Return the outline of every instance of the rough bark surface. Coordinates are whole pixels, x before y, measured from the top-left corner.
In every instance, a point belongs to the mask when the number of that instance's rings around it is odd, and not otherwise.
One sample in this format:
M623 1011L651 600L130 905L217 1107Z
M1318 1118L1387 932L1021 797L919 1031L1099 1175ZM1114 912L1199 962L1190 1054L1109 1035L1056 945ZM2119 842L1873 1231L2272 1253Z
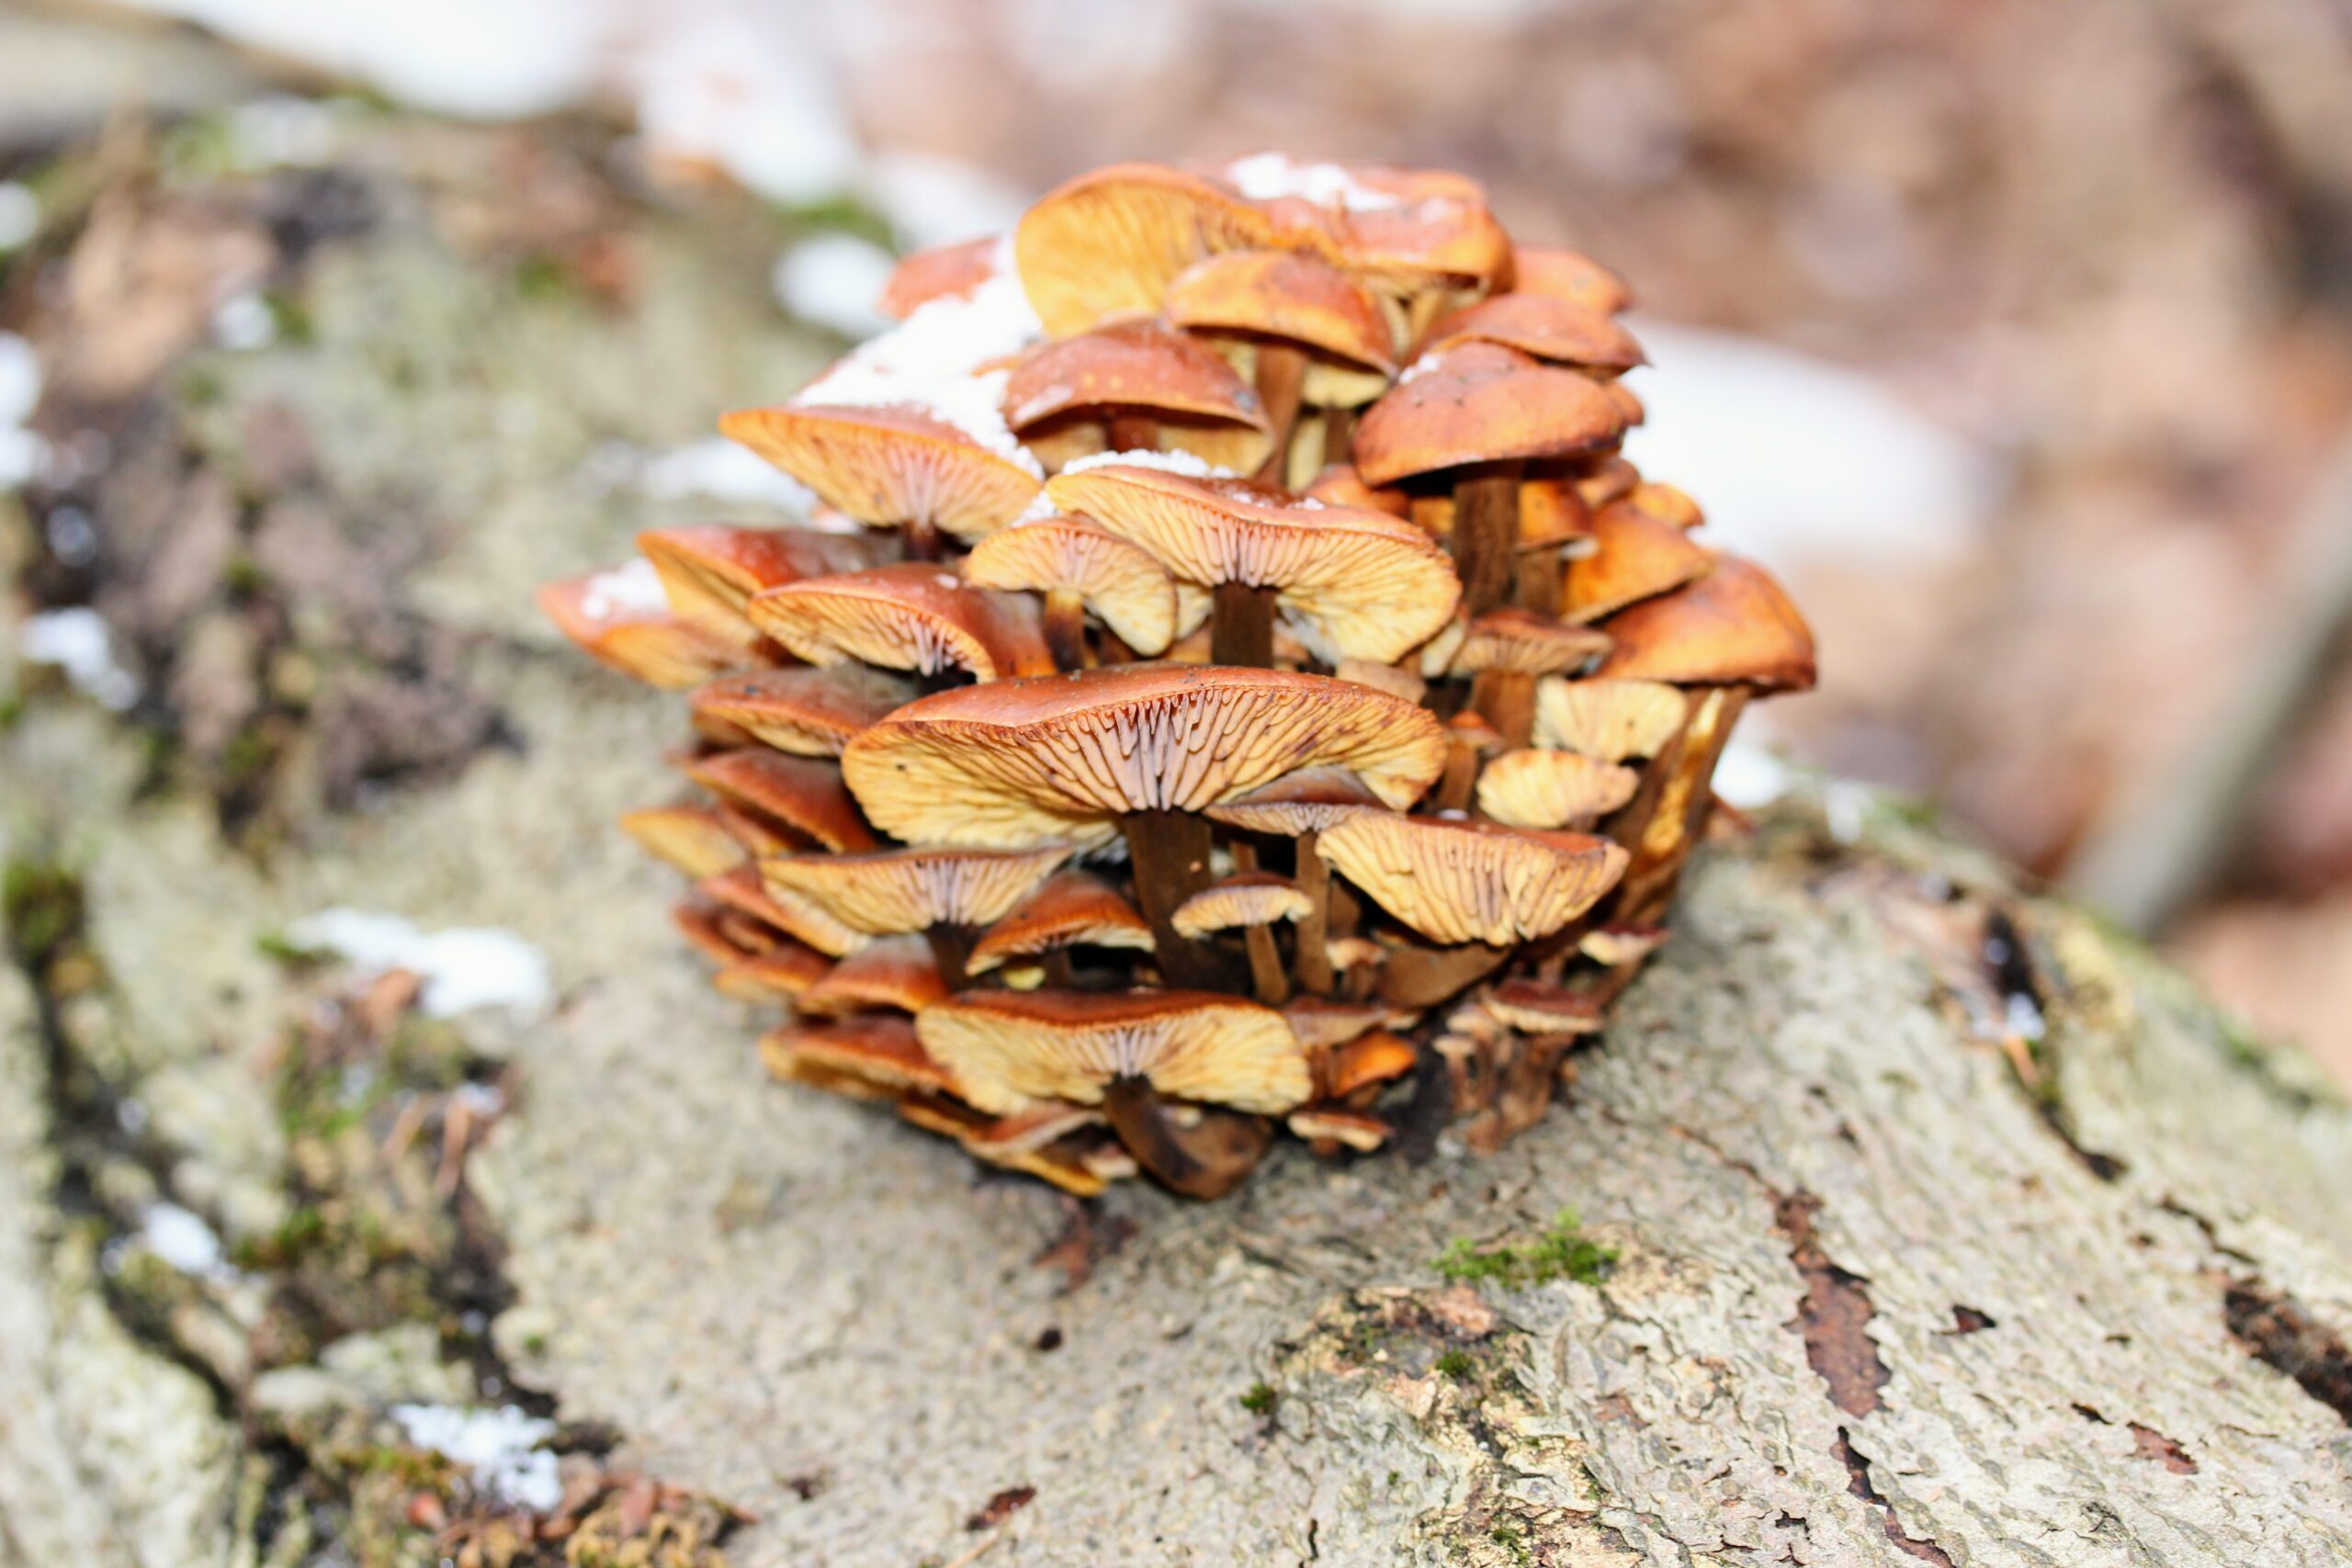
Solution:
M610 483L609 445L690 439L719 408L786 389L813 351L759 316L757 271L715 266L690 224L617 217L641 265L625 302L526 297L452 233L435 178L464 185L465 144L379 128L364 145L377 225L304 261L305 338L243 355L194 349L205 398L149 397L102 517L156 512L217 473L237 475L243 527L349 545L369 572L367 610L422 640L354 648L322 610L271 647L335 650L327 680L464 694L495 718L348 797L322 789L300 711L261 779L164 762L207 687L121 717L33 677L0 742L7 863L69 874L81 904L76 973L21 961L0 983L0 1554L18 1562L157 1565L285 1559L283 1451L254 1449L296 1371L268 1355L266 1267L151 1304L114 1253L142 1204L168 1197L238 1241L284 1233L304 1140L272 1104L270 1044L324 983L255 949L300 915L337 904L521 933L550 956L560 1000L541 1020L460 1019L469 1050L512 1064L513 1103L464 1167L473 1217L502 1244L505 1295L482 1350L568 1417L610 1424L628 1462L755 1515L726 1545L736 1564L1045 1564L2341 1563L2352 1551L2352 1114L2298 1059L2249 1043L2171 974L2068 908L2021 897L1996 869L1877 812L1842 843L1801 806L1697 864L1670 942L1624 1000L1563 1108L1497 1156L1322 1162L1289 1148L1230 1201L1196 1206L1132 1185L1089 1207L974 1165L888 1115L764 1083L751 1012L717 996L662 918L667 883L607 827L617 809L664 797L669 705L585 667L531 615L534 581L613 557L658 504ZM1596 1278L1450 1284L1433 1264L1450 1244L1524 1241L1568 1208L1618 1259ZM448 1397L447 1365L358 1374L320 1355L345 1398ZM163 615L143 544L108 562L122 626ZM197 581L183 615L252 633L240 604ZM429 1561L424 1534L370 1561ZM187 622L138 623L161 646Z

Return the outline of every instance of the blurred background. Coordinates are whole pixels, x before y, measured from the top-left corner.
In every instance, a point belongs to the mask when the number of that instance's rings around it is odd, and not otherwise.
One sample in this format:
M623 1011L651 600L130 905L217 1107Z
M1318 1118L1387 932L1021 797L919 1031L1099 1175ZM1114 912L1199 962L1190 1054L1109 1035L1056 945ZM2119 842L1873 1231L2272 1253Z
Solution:
M0 6L0 480L22 523L7 561L23 602L15 656L233 766L267 697L211 681L171 607L170 513L141 535L98 499L129 389L190 350L252 350L304 327L274 279L357 222L345 174L384 118L435 117L469 129L440 148L468 253L513 267L517 296L553 283L637 310L639 273L616 204L731 213L758 309L830 348L876 325L869 305L894 252L1003 229L1033 193L1099 162L1286 152L1459 168L1482 179L1516 235L1581 247L1634 282L1651 418L1631 455L1702 499L1717 539L1787 576L1821 636L1823 689L1766 711L1770 729L1728 769L1724 793L1752 804L1803 769L1874 787L1853 801L1935 814L2149 934L2264 1031L2302 1038L2352 1080L2352 6L2344 0L147 0ZM431 648L402 654L423 675L351 704L350 788L477 744L493 719L401 696L437 679ZM775 487L704 442L631 459L649 491L773 503ZM109 204L130 167L151 193L190 173L257 181L246 209Z

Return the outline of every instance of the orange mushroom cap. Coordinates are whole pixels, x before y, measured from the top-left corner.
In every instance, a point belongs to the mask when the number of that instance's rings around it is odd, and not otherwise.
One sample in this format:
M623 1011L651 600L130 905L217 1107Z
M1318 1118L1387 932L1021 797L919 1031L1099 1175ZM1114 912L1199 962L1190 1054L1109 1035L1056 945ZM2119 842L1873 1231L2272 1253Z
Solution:
M799 667L736 672L696 689L691 699L694 713L725 721L766 746L802 756L836 756L852 737L919 694L913 682L854 663L826 668Z
M759 591L805 578L856 570L896 558L899 541L888 536L835 535L798 530L710 525L647 531L638 535L637 545L660 576L670 604L680 615L724 637L747 646L760 637L743 614L749 599Z
M1657 594L1669 592L1707 573L1713 561L1709 552L1690 540L1683 529L1649 514L1624 501L1603 507L1592 519L1593 552L1568 564L1564 583L1564 613L1571 621L1590 621Z
M916 251L903 257L896 265L877 302L878 309L890 319L903 321L921 306L936 299L966 299L996 275L1000 240L991 236Z
M1110 630L1136 653L1152 658L1163 652L1177 636L1178 610L1175 582L1159 561L1138 545L1083 519L1055 515L1019 524L980 540L964 564L966 579L979 587L1046 592L1059 590L1076 593Z
M1006 381L1001 410L1009 428L1034 444L1046 438L1052 427L1073 419L1102 422L1117 412L1140 412L1158 421L1161 444L1238 471L1256 468L1272 450L1272 424L1256 391L1208 346L1154 321L1129 321L1111 323L1040 346L1013 368Z
M1617 276L1582 254L1566 248L1515 245L1511 288L1517 293L1547 296L1611 314L1624 310L1634 302L1631 291Z
M978 926L996 921L1029 895L1070 854L1068 845L1048 845L1026 850L940 847L894 848L856 854L812 854L772 858L761 863L760 871L771 894L797 895L852 929L871 934L918 933L938 924Z
M1577 826L1598 818L1628 804L1636 791L1640 779L1635 771L1569 751L1532 750L1509 752L1493 760L1481 773L1476 788L1480 811L1510 827L1549 830Z
M1011 522L1037 496L1041 478L1015 457L991 449L959 426L911 405L827 405L819 403L737 411L722 416L720 429L812 490L825 502L866 525L888 525L922 520L961 538L978 538Z
M1512 293L1491 297L1443 317L1431 328L1423 351L1442 353L1456 344L1476 342L1501 344L1545 362L1614 374L1645 364L1645 356L1633 336L1606 313L1543 294Z
M712 791L782 822L834 851L852 852L872 848L876 842L843 783L840 769L831 762L782 754L761 748L741 748L693 760L685 771L690 778Z
M1359 472L1368 484L1384 485L1414 476L1491 461L1574 456L1614 445L1625 429L1623 414L1602 386L1573 371L1546 366L1514 350L1486 343L1468 343L1418 362L1391 391L1364 412L1354 434L1353 455Z
M1815 651L1811 631L1781 586L1760 568L1739 558L1718 555L1711 570L1687 586L1618 612L1603 624L1614 645L1595 673L1601 676L1643 678L1688 685L1748 685L1767 689L1806 690L1815 682Z
M1611 762L1657 755L1681 728L1689 714L1689 699L1677 688L1662 682L1628 679L1590 679L1573 681L1548 679L1539 682L1534 736L1538 745L1563 749Z
M956 1075L964 1099L982 1110L1005 1114L1041 1098L1093 1105L1117 1078L1143 1078L1163 1095L1275 1114L1302 1103L1313 1088L1304 1049L1276 1010L1221 994L1165 990L1096 993L966 991L925 1010L917 1020L918 1035L930 1053Z
M730 835L714 809L705 806L684 805L641 808L622 813L617 821L623 831L649 852L691 878L698 879L724 872L746 860L745 848Z
M537 606L565 637L598 661L624 674L664 689L688 689L744 660L742 648L673 612L656 570L642 558L635 558L621 567L544 583L536 593Z
M1124 163L1084 174L1055 189L1028 209L1013 232L1013 255L1024 291L1050 336L1065 337L1120 317L1157 314L1170 282L1200 257L1224 251L1269 247L1278 239L1276 222L1222 182L1162 165Z
M1293 343L1352 366L1388 375L1396 371L1390 331L1375 301L1340 268L1318 256L1299 251L1232 252L1201 260L1170 282L1162 305L1168 319L1178 326L1197 331L1240 333Z
M974 976L995 968L1011 959L1023 958L1077 944L1152 951L1155 942L1149 922L1104 881L1084 873L1065 872L1055 874L987 931L973 946L967 968Z
M944 998L948 992L928 942L920 934L880 939L845 956L804 987L794 1002L796 1014L812 1017L842 1016L870 1010L894 1010L911 1014Z
M1470 622L1464 641L1454 654L1452 668L1458 674L1494 671L1532 675L1556 675L1580 667L1609 649L1609 639L1599 632L1522 609L1510 608L1487 612Z
M808 579L762 592L748 606L753 624L800 658L825 667L851 660L930 674L953 666L969 670L979 682L1051 671L1055 665L1040 627L1036 602L1022 595L970 587L950 565L905 562L838 576Z
M926 1053L910 1019L893 1013L867 1012L824 1023L790 1025L771 1032L761 1041L761 1055L774 1076L864 1098L894 1100L904 1094L954 1094L957 1088L953 1075Z
M1432 942L1506 946L1550 934L1589 908L1622 876L1629 855L1612 841L1578 834L1534 832L1469 820L1364 812L1337 824L1317 837L1317 852L1387 911Z

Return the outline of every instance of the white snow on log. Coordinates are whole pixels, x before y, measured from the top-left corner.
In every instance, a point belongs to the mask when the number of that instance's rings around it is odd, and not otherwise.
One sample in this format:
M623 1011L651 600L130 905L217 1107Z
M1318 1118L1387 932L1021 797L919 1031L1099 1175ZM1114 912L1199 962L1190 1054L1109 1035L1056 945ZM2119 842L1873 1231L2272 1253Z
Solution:
M1689 490L1706 509L1713 539L1781 568L1826 558L1930 565L1953 559L1968 551L1997 499L2002 475L1986 451L1906 406L1887 387L1867 376L1755 339L1655 322L1634 326L1657 369L1636 378L1649 422L1628 434L1623 450L1645 474Z
M220 345L232 351L252 351L269 345L277 336L277 320L267 302L259 294L248 292L230 297L214 310L211 324L212 335Z
M883 248L850 234L819 234L790 248L777 260L772 284L779 302L790 314L856 339L888 329L891 323L876 304L896 265L896 259Z
M1064 465L1059 472L1068 474L1112 465L1128 466L1157 469L1196 478L1234 478L1233 470L1212 465L1193 453L1179 450L1165 451L1138 449L1123 451L1109 451L1083 456Z
M74 686L111 710L125 710L136 701L141 690L138 679L116 661L107 627L96 612L85 606L40 612L25 620L17 630L17 653L27 662L59 668Z
M29 342L18 334L0 331L0 493L19 489L40 470L45 444L25 425L40 401L41 380L38 356Z
M1735 734L1715 764L1712 783L1714 795L1739 809L1754 809L1777 802L1795 785L1796 774L1788 763L1759 742Z
M583 586L578 607L582 615L598 623L666 614L669 608L666 592L652 564L640 556L593 577Z
M502 1500L541 1513L552 1511L563 1497L557 1456L539 1447L556 1434L556 1422L528 1415L517 1406L464 1408L449 1405L406 1404L391 1405L390 1413L412 1445L435 1450L466 1468L477 1486Z
M180 1272L196 1278L217 1279L230 1275L220 1238L202 1218L187 1209L165 1201L150 1204L141 1217L139 1237L152 1255Z
M356 966L375 973L401 968L418 976L423 983L418 1005L428 1017L447 1017L481 1008L503 1007L528 1014L544 1010L552 994L548 964L542 952L512 932L493 928L452 928L428 933L398 916L336 908L295 921L287 933L298 946L332 952Z
M656 500L705 500L772 506L801 516L817 502L813 492L747 448L723 437L713 437L661 453L648 454L616 443L598 453L591 462L598 477L616 485L628 485Z
M900 152L877 154L871 159L858 183L859 189L888 219L897 236L912 249L965 242L980 235L1009 231L1028 205L1024 193L998 175L975 164L933 155Z
M1393 209L1402 205L1399 197L1359 185L1340 164L1329 163L1299 164L1278 152L1264 152L1238 159L1225 166L1224 174L1246 197L1255 201L1296 197L1322 206L1362 211Z
M829 60L810 44L819 32L797 6L697 8L670 14L650 6L631 20L639 40L623 55L625 87L635 98L644 141L657 159L715 164L754 192L788 203L818 202L852 186L860 156Z

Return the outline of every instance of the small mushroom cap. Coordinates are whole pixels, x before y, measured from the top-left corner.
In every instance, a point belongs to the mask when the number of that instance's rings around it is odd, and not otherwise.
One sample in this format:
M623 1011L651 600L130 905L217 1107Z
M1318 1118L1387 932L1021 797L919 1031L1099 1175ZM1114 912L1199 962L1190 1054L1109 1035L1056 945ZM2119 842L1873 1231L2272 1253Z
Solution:
M718 794L780 821L834 851L852 852L873 848L876 841L843 784L841 770L830 761L790 756L760 748L742 748L717 752L694 761L686 769L689 778Z
M680 901L672 907L673 922L696 950L721 964L733 964L775 944L763 937L757 944L738 941L730 922L724 918L733 912L707 899L700 897Z
M753 623L801 659L824 667L852 661L930 674L954 666L968 670L981 682L1050 671L1055 667L1039 626L1036 604L1024 596L970 587L950 568L938 563L905 562L843 575L809 579L762 592L748 606Z
M1574 681L1548 679L1539 682L1534 739L1539 746L1563 749L1609 762L1656 755L1679 733L1688 716L1689 701L1678 688L1658 681L1598 678Z
M949 993L928 943L922 936L897 936L876 941L838 961L805 986L796 1000L795 1012L807 1017L838 1016L887 1008L912 1014L944 998Z
M759 591L805 578L862 570L896 558L898 540L888 536L828 534L797 530L712 525L647 531L638 535L637 545L660 576L670 603L680 615L718 635L747 646L760 636L743 613L749 599Z
M1214 820L1249 831L1292 837L1322 829L1344 817L1364 809L1388 809L1389 802L1345 768L1325 766L1299 770L1227 801L1205 808L1204 813Z
M1634 302L1631 291L1617 276L1578 252L1566 248L1522 245L1515 245L1512 288L1515 293L1546 296L1611 314L1623 311Z
M1431 328L1425 349L1439 352L1469 341L1498 344L1543 361L1615 374L1646 363L1634 338L1605 312L1543 294L1511 293L1489 298L1442 318Z
M1564 583L1564 614L1573 621L1590 621L1641 600L1671 591L1705 574L1713 562L1708 551L1690 540L1682 528L1660 520L1624 501L1603 507L1592 519L1593 552L1569 563Z
M780 897L764 886L757 867L747 864L697 883L696 887L704 896L765 928L782 932L828 956L840 957L866 944L870 938L840 921L817 906L786 892ZM772 942L758 951L767 951L775 944Z
M1170 281L1200 257L1224 251L1265 247L1276 242L1276 223L1222 182L1161 165L1125 163L1084 174L1050 192L1024 213L1013 234L1013 254L1023 289L1049 335L1065 338L1112 319L1156 314Z
M924 249L908 254L897 264L877 301L877 308L888 318L903 321L922 305L937 299L966 299L996 275L1000 240L992 236Z
M1301 996L1286 1003L1283 1010L1286 1021L1300 1042L1312 1051L1324 1052L1359 1037L1385 1023L1388 1017L1388 1009L1374 1004L1351 1002L1322 997Z
M1577 492L1589 508L1596 512L1610 503L1632 495L1643 481L1637 468L1620 455L1612 454L1589 462L1588 470L1574 482Z
M1173 580L1154 558L1139 546L1083 519L1057 515L1015 525L979 541L964 563L965 579L981 588L1049 592L1057 590L1077 593L1112 632L1136 652L1152 658L1163 653L1177 634L1177 597Z
M733 800L720 798L713 808L721 826L752 856L785 852L806 847L809 839L763 813Z
M1665 942L1669 933L1662 926L1637 924L1612 924L1600 926L1584 933L1579 942L1579 951L1593 961L1611 967L1642 961Z
M1374 1113L1339 1105L1317 1104L1293 1111L1286 1118L1286 1127L1295 1135L1311 1142L1329 1140L1357 1152L1371 1153L1385 1144L1393 1130L1386 1121Z
M1480 811L1510 827L1551 830L1592 821L1628 804L1637 788L1641 778L1634 770L1565 750L1517 750L1497 758L1482 772L1476 790Z
M1720 555L1708 573L1676 592L1641 602L1610 617L1604 627L1615 645L1595 673L1604 677L1649 679L1688 685L1748 685L1767 689L1806 690L1815 682L1815 661L1811 630L1778 582L1753 562Z
M1452 614L1461 590L1449 558L1417 528L1385 513L1298 502L1285 493L1238 480L1207 479L1132 465L1112 464L1057 475L1047 492L1062 511L1084 513L1149 552L1179 578L1196 583L1238 582L1275 590L1284 609L1311 621L1340 655L1390 662L1435 632Z
M730 835L715 810L708 807L688 805L640 808L622 813L616 823L641 848L694 880L718 874L745 862L745 848Z
M1392 1081L1412 1071L1419 1063L1419 1053L1409 1042L1385 1030L1376 1030L1347 1042L1326 1053L1321 1066L1325 1096L1338 1100L1374 1085Z
M1628 861L1627 852L1610 840L1577 834L1538 832L1467 820L1364 812L1320 834L1316 851L1388 912L1432 942L1504 946L1550 934L1583 913L1619 880Z
M921 519L961 538L976 539L1011 522L1029 505L1041 487L1038 476L945 421L914 407L808 404L737 411L721 417L720 430L808 486L829 504L867 525L890 525Z
M713 986L722 994L738 1000L757 1003L796 1000L824 976L833 964L824 955L799 942L787 941L765 953L730 962L712 976Z
M1281 921L1303 919L1314 908L1308 898L1290 881L1268 872L1247 872L1227 878L1186 898L1172 914L1171 924L1180 934L1197 939L1225 931L1247 927L1271 926Z
M635 558L619 567L548 582L537 591L537 605L565 637L596 660L624 674L663 689L687 689L743 660L741 647L672 612L658 574L648 561Z
M1489 612L1474 619L1452 665L1458 674L1494 671L1540 676L1558 674L1579 668L1609 649L1609 638L1589 627L1576 626L1524 609L1508 608Z
M967 970L975 975L993 970L1010 959L1027 957L1069 946L1088 945L1149 951L1155 946L1150 925L1125 898L1101 879L1081 872L1058 873L989 929L973 946Z
M1375 966L1385 961L1385 950L1377 942L1360 934L1329 939L1326 943L1326 959L1334 970L1344 973L1360 967Z
M1704 513L1694 499L1674 485L1645 480L1635 485L1625 498L1627 502L1648 515L1687 530L1703 525Z
M854 854L811 854L773 858L761 863L760 871L772 896L797 895L854 931L878 935L924 931L935 924L978 926L996 921L1029 895L1071 853L1068 845L1049 844L1019 851L954 847L896 848Z
M1601 389L1616 408L1625 426L1631 428L1645 424L1646 418L1645 407L1640 397L1622 380L1609 380L1600 383Z
M1481 1001L1484 1011L1509 1028L1530 1033L1549 1034L1597 1032L1603 1023L1600 1004L1586 995L1534 980L1514 979L1500 984Z
M856 1094L855 1084L869 1091L863 1098L895 1099L903 1094L954 1094L957 1089L952 1075L926 1053L910 1019L892 1013L862 1013L834 1021L813 1024L796 1023L768 1033L761 1043L762 1058L775 1077Z
M794 667L735 672L698 688L690 699L694 714L729 723L764 746L797 755L834 758L854 735L917 696L915 682L861 665L845 663L828 668Z
M1574 545L1580 550L1591 548L1592 514L1572 481L1559 475L1530 475L1520 487L1520 549L1526 550Z
M1474 709L1464 708L1453 715L1446 723L1450 744L1468 748L1482 757L1491 757L1503 750L1506 744L1502 736L1485 716Z
M1297 251L1234 252L1203 259L1172 280L1162 302L1167 319L1178 326L1197 331L1242 332L1289 342L1350 364L1388 375L1396 371L1390 329L1375 300L1337 266L1315 254Z
M1626 428L1623 412L1601 385L1576 372L1547 366L1514 350L1486 343L1468 343L1418 363L1392 390L1364 412L1353 436L1353 456L1359 472L1367 483L1385 486L1408 478L1492 461L1574 456L1612 446Z
M1490 211L1483 186L1460 173L1368 164L1338 165L1347 184L1335 205L1339 258L1349 269L1370 275L1389 287L1407 289L1443 283L1465 283L1483 287L1509 274L1511 264L1511 243Z
M967 1152L986 1163L1035 1176L1079 1198L1095 1197L1106 1190L1109 1181L1135 1175L1133 1161L1117 1162L1102 1158L1102 1149L1116 1145L1091 1145L1068 1134L1041 1142L997 1135L997 1128L1022 1128L1033 1122L1052 1126L1054 1117L1073 1108L1046 1108L1037 1113L990 1119L948 1100L903 1099L898 1108L902 1118L912 1125L956 1139Z
M1329 764L1351 768L1383 803L1399 807L1418 797L1443 769L1443 744L1436 721L1424 711L1367 687L1297 672L1240 668L1137 665L945 691L920 700L860 735L843 753L843 772L863 807L885 830L908 840L1026 847L1058 839L1087 847L1107 841L1123 814L1160 809L1193 811L1227 801L1302 768Z
M1367 660L1342 658L1334 668L1333 674L1340 679L1374 687L1408 702L1419 704L1427 694L1428 682L1412 670Z
M1400 489L1376 489L1365 483L1351 463L1336 463L1326 466L1311 481L1303 494L1325 504L1383 512L1401 519L1410 516L1410 498Z
M1099 1104L1106 1086L1119 1078L1144 1078L1161 1094L1273 1115L1303 1102L1312 1088L1305 1051L1276 1010L1219 994L1163 990L1099 993L967 991L923 1011L916 1022L922 1043L963 1083L962 1097L987 1112L1009 1113L1037 1099Z
M1007 426L1025 438L1035 439L1049 426L1079 415L1099 421L1116 412L1141 411L1159 421L1161 443L1238 471L1257 468L1272 450L1272 424L1256 392L1210 347L1152 321L1120 321L1041 346L1012 370L1001 405Z

